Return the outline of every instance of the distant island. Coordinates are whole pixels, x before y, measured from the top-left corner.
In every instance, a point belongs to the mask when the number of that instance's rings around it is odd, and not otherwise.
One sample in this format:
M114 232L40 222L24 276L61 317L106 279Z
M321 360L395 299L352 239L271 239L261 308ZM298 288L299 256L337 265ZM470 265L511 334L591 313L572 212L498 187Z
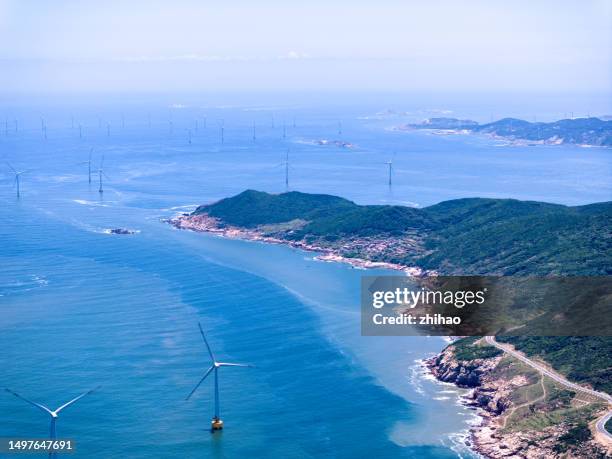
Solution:
M443 117L428 119L420 123L408 124L397 126L398 130L424 129L431 130L439 134L465 134L478 133L509 141L515 144L528 145L544 144L549 145L572 144L586 146L595 146L612 147L612 121L599 119L595 117L558 120L554 122L531 122L514 118L505 118L491 123L481 124L471 120Z
M322 260L347 262L359 267L387 267L418 275L432 271L443 274L506 275L612 275L612 202L572 207L542 202L476 198L451 200L421 209L392 205L360 205L336 196L295 192L276 194L248 190L233 197L200 206L192 213L180 215L168 221L177 228L214 233L224 236L284 244L319 252ZM427 361L428 369L439 379L473 389L464 401L478 410L485 422L471 430L470 446L488 457L607 457L612 451L597 424L610 408L606 403L567 389L478 338L465 338L451 344L441 354ZM612 392L612 339L605 337L504 337L504 342L527 355L544 361L560 374L577 383L608 393Z

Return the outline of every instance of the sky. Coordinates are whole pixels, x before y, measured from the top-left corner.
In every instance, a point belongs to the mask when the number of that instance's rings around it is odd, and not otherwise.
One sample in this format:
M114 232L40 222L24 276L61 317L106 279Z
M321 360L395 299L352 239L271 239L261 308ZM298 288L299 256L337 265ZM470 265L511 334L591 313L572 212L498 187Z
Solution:
M612 92L612 0L516 0L510 1L452 0L409 1L405 0L348 1L316 0L297 2L266 0L186 1L108 1L103 2L0 0L0 93L231 90L337 90L531 92Z

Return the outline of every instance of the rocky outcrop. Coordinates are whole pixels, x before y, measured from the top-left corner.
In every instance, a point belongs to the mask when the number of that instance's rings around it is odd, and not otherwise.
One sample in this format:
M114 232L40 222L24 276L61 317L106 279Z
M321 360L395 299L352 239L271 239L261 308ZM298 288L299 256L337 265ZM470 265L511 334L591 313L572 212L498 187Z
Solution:
M461 361L456 359L454 353L454 346L448 346L444 351L435 357L427 361L427 365L436 378L442 381L457 384L459 387L474 388L482 385L483 380L483 376L494 367L498 362L494 359L481 359L466 361Z
M558 459L605 458L609 457L604 449L595 441L590 438L571 448L560 448L560 441L571 429L570 423L564 422L539 430L506 430L506 419L515 407L511 400L512 392L531 383L525 375L502 376L496 369L504 356L498 356L484 359L462 360L455 356L455 346L450 345L438 355L426 361L426 365L437 379L463 387L472 389L463 399L464 403L477 409L483 420L479 426L472 428L469 446L483 456L489 458L519 458L534 459L549 458Z
M511 388L507 385L500 385L498 381L493 382L490 373L497 366L502 356L488 359L460 360L455 358L453 346L448 346L442 353L426 362L432 373L439 380L457 385L461 387L474 389L466 398L466 403L484 410L494 415L500 415L509 407L510 403L508 398Z

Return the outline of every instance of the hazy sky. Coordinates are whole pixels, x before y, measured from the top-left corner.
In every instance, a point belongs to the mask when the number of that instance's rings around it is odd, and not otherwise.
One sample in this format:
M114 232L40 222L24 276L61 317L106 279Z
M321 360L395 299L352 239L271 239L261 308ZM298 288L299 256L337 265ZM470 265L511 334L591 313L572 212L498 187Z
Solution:
M2 91L80 91L236 89L350 89L462 91L610 91L612 84L612 0L413 1L373 0L292 2L268 0L184 1L107 1L103 2L0 0L0 82Z

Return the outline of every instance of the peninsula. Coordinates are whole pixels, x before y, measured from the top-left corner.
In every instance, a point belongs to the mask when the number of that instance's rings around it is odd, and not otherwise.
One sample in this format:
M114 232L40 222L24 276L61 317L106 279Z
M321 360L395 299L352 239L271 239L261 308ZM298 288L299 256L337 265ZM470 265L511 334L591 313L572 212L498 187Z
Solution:
M247 190L233 197L200 206L192 213L180 215L168 221L177 228L218 234L222 236L283 244L318 252L321 260L347 262L360 267L383 267L401 270L417 275L433 271L441 274L482 275L612 275L612 202L570 207L542 202L475 198L451 200L420 209L394 205L360 205L336 196L295 192L276 194ZM570 390L478 338L465 338L450 345L440 354L427 362L430 371L439 379L473 389L465 402L479 409L484 422L472 430L471 446L487 457L507 457L515 454L524 457L577 457L584 451L591 457L605 457L611 450L599 427L610 407L598 397L588 397L588 391ZM507 338L503 341L528 356L539 360L573 384L612 394L612 339L604 337L541 337Z

